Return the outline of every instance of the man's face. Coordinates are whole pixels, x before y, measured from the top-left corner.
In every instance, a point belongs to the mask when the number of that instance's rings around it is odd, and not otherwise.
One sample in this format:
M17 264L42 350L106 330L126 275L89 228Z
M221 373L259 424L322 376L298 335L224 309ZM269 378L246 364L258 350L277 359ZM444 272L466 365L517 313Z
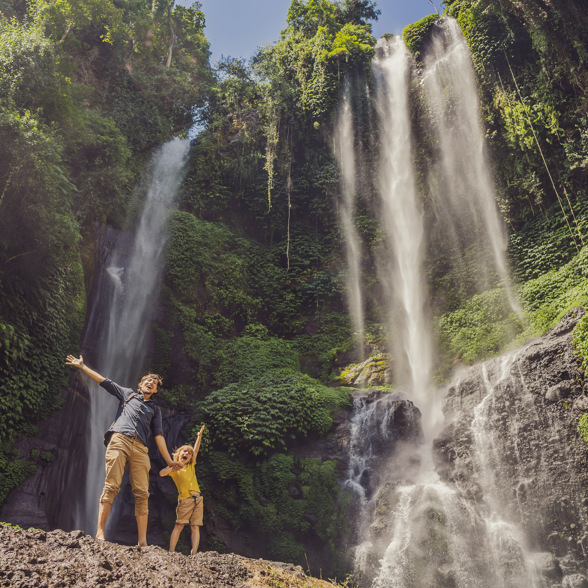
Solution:
M145 396L150 396L153 394L157 393L158 389L158 378L154 376L145 376L141 381L139 387L139 391Z
M183 465L185 465L190 462L191 458L192 460L193 451L190 447L186 447L181 450L181 451L178 457L178 461Z

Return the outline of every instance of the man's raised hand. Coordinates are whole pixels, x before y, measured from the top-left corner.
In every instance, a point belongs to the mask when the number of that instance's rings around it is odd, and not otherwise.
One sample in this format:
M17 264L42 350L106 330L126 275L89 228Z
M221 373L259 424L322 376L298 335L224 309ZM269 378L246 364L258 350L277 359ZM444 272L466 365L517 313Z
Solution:
M68 355L66 358L66 365L71 365L80 368L84 367L84 363L82 355L79 356L79 358L76 358L72 355Z

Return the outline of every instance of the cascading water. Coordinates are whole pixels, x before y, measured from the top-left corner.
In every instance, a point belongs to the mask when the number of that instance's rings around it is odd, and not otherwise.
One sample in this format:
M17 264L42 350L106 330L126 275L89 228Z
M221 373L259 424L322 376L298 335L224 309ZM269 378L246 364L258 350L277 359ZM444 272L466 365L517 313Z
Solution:
M110 292L108 318L104 325L92 323L97 309L92 308L88 321L83 347L94 347L97 351L96 365L92 365L98 372L125 386L135 388L143 370L143 363L146 356L153 309L159 295L159 284L163 268L168 212L174 205L185 171L190 141L174 139L160 148L153 156L149 172L149 182L144 206L134 237L122 233L110 243L111 251L107 266L100 276L99 295L96 306L105 304L102 299ZM88 381L91 402L85 498L77 513L76 526L89 532L95 532L99 497L104 481L104 455L103 434L114 418L118 402L93 382Z
M435 470L433 442L443 427L442 396L431 384L432 362L431 326L427 313L427 296L424 277L425 221L417 190L412 154L410 106L411 59L400 38L379 41L373 65L377 88L376 102L379 118L380 169L378 187L381 200L380 220L388 241L377 263L386 307L391 313L390 328L396 380L406 388L408 396L422 413L423 437L409 446L397 450L385 467L370 478L380 484L367 495L360 473L367 463L351 455L347 486L354 492L361 507L360 524L354 564L362 582L375 588L392 588L440 586L467 588L540 586L523 535L515 520L502 510L499 496L494 493L487 468L495 466L487 442L492 421L485 410L495 384L486 379L488 397L482 401L473 422L471 435L476 439L475 474L481 477L477 484L485 499L477 503L467 499L458 485L447 485ZM508 289L508 274L505 259L505 239L498 215L492 178L486 161L473 67L456 22L444 21L426 59L427 66L423 75L424 97L432 117L432 129L440 147L439 160L432 163L428 181L435 215L449 228L447 239L454 237L456 249L489 244L494 272ZM357 400L352 422L363 431L371 418L365 404ZM470 241L461 239L460 230L470 230ZM495 284L490 277L481 281L484 287ZM513 310L519 311L514 297L509 294ZM368 442L367 461L374 459ZM379 434L372 429L370 438Z
M356 176L355 145L351 105L350 100L350 90L347 85L344 95L335 131L334 144L334 152L341 170L341 189L343 198L339 211L339 217L345 238L348 273L346 281L348 304L352 325L358 343L359 359L363 359L364 320L363 297L361 285L361 242L354 220L356 197Z
M424 536L431 531L429 515L434 512L440 517L448 517L447 513L459 510L453 491L440 482L434 470L431 447L434 435L442 421L440 401L431 385L432 358L431 329L427 315L424 275L424 241L425 237L423 213L418 197L413 163L409 100L411 69L410 57L400 38L379 41L373 66L377 87L377 107L380 123L380 159L378 188L381 200L381 222L387 238L387 248L379 258L378 269L387 308L393 311L389 324L396 380L405 386L410 398L422 412L425 438L396 454L388 465L390 471L383 475L381 487L372 501L366 503L362 516L378 523L360 531L360 542L355 555L356 567L363 578L372 581L374 586L405 586L423 546ZM432 566L426 564L421 579L427 581ZM442 540L459 542L459 537L452 535ZM381 514L388 512L386 524L382 525Z
M387 237L387 251L379 257L378 270L386 299L385 306L391 313L389 328L394 356L396 380L409 388L411 397L424 412L426 430L431 430L440 416L439 407L430 402L430 380L432 367L430 326L427 319L423 264L424 242L423 212L418 202L413 162L410 117L408 100L411 68L409 55L400 37L389 40L383 39L378 43L373 69L377 84L377 106L380 123L380 160L378 185L382 207L381 222Z
M435 220L433 229L442 233L441 240L445 249L453 248L462 264L473 248L476 252L467 278L477 283L476 290L481 291L500 283L505 287L511 308L521 316L520 305L512 292L506 260L506 235L497 209L496 190L486 152L475 72L467 44L456 20L448 18L442 20L436 25L424 58L425 65L421 81L429 114L429 124L437 147L436 160L428 169L428 190ZM490 249L489 255L483 255L486 248Z

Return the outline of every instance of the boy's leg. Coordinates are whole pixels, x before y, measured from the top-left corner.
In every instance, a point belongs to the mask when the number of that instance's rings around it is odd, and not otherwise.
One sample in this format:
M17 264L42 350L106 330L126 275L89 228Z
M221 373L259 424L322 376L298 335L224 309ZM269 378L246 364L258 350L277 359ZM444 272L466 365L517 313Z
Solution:
M193 510L190 517L191 537L191 543L192 547L191 551L191 555L195 555L198 549L200 538L200 527L203 523L203 498L200 494L196 494L192 496L193 504Z
M147 546L147 540L146 536L148 521L149 474L150 464L146 446L135 438L132 448L128 463L129 469L129 478L132 490L135 500L135 514L137 523L138 537L138 546Z
M176 523L173 529L170 538L169 552L174 552L181 532L184 526L184 523Z
M119 492L125 466L128 458L129 444L125 435L114 434L111 439L107 448L105 458L105 484L100 499L98 520L96 538L100 540L105 540L105 528L114 498Z
M192 547L191 551L191 555L195 555L198 549L200 537L200 525L191 525L191 543Z

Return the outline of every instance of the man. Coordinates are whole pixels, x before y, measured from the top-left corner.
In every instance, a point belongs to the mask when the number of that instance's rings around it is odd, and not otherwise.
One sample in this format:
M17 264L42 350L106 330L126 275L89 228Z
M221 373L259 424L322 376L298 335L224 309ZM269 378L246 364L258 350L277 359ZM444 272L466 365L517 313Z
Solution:
M96 539L105 540L105 528L114 498L119 491L125 468L128 464L130 481L135 501L135 513L138 531L138 546L147 546L146 536L148 517L148 495L150 462L148 454L148 443L153 436L161 454L170 468L174 471L181 469L182 465L172 459L169 453L163 436L161 411L152 398L159 390L162 382L158 374L148 374L141 379L138 386L138 392L120 386L85 365L81 354L78 359L68 354L65 364L77 367L107 391L118 399L120 403L115 420L105 434L106 454L106 474L105 483L100 499Z

